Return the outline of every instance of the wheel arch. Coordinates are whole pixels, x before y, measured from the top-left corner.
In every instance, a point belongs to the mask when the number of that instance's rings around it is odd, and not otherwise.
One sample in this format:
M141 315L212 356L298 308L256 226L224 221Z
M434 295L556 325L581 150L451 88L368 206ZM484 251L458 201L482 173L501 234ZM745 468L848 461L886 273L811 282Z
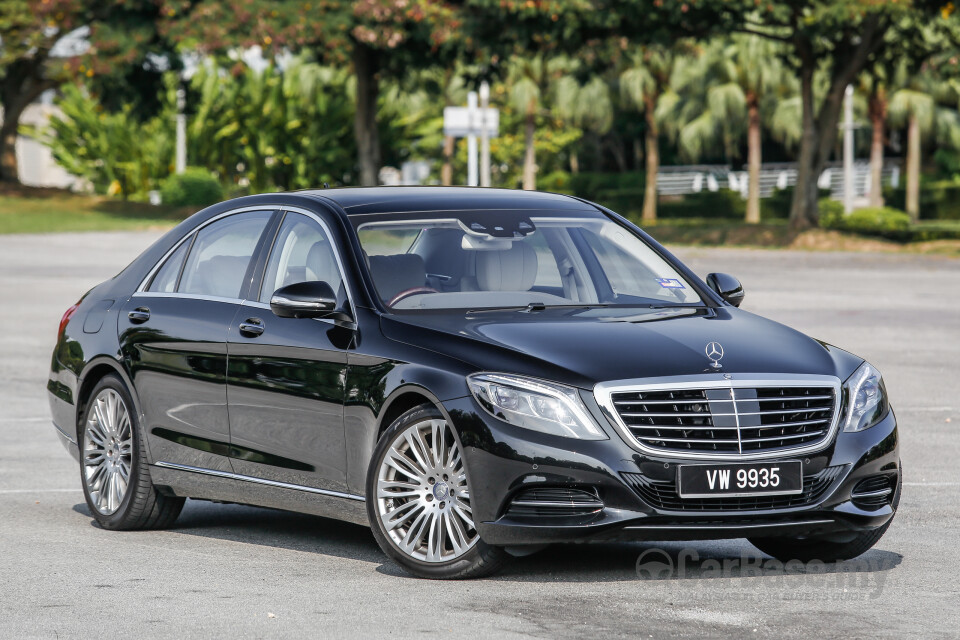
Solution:
M135 391L132 381L123 366L116 360L110 357L104 356L92 359L84 368L79 378L76 400L76 430L79 443L80 431L87 405L91 393L95 386L107 375L116 374L123 383L134 404L134 410L137 416L141 415L139 400Z
M406 412L416 407L426 404L430 404L437 408L449 422L450 418L440 400L431 392L427 388L417 384L406 384L394 390L384 402L378 418L377 433L377 440L390 425Z

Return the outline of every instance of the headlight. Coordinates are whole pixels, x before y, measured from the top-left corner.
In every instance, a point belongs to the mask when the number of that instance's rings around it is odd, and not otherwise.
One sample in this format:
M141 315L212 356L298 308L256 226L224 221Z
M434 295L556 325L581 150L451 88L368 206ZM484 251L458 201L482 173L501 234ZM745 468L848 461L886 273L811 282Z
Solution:
M589 415L576 390L570 387L512 375L483 373L467 376L468 385L478 401L491 415L510 424L549 434L588 440L600 440L608 437Z
M877 369L865 361L845 383L847 394L847 404L846 417L843 430L849 432L861 431L875 425L885 413L887 406L884 385L880 374Z

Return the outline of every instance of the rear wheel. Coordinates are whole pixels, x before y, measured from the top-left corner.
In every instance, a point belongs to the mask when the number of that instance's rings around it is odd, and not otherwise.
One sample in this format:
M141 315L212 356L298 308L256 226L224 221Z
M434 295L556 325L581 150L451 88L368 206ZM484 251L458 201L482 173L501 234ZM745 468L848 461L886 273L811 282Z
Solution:
M794 560L805 562L816 560L824 562L835 562L851 559L863 554L875 545L885 533L894 520L892 516L885 524L878 528L858 533L851 539L838 541L822 537L797 538L779 537L749 538L750 542L761 551L783 562ZM894 511L898 508L902 484L902 469L901 471L892 504Z
M81 480L86 501L94 518L106 529L123 530L164 528L171 525L180 513L185 499L161 495L152 484L147 465L145 452L131 398L120 378L115 375L108 375L101 380L92 391L86 408L80 435L81 467Z
M492 574L500 568L506 555L503 549L486 545L480 538L475 526L470 500L469 480L462 459L460 446L449 425L437 409L428 404L408 411L389 427L378 442L367 478L366 504L372 530L383 551L406 570L420 577L440 579L475 578Z

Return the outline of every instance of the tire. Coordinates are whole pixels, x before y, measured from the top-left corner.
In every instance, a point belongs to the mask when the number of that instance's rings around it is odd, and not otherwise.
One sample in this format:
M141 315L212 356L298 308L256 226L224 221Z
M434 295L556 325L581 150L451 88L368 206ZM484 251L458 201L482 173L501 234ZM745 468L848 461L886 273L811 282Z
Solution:
M498 571L505 561L506 553L503 549L485 544L476 532L469 503L469 485L461 455L460 443L439 410L431 405L422 405L403 414L382 435L375 449L366 482L366 505L371 528L377 541L384 553L409 573L419 577L433 579L468 579L488 576Z
M81 459L80 474L85 499L93 517L103 528L113 530L134 530L166 528L173 524L183 507L185 499L160 494L151 481L143 439L130 395L121 379L115 373L102 378L89 395L79 430L79 443Z
M778 537L750 538L749 542L761 551L782 562L797 560L805 563L815 560L826 562L835 562L855 558L869 550L880 540L892 523L893 516L885 524L878 528L858 533L850 540L839 542L820 537L800 538ZM898 476L898 482L892 504L894 515L898 507L902 488L902 467Z

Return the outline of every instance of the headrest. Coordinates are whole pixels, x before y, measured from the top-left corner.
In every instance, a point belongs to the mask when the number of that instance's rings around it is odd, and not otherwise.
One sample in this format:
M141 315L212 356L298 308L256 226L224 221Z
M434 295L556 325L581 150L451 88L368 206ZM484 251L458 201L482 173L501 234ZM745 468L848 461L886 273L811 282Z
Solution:
M536 252L530 245L522 241L516 241L510 249L495 251L477 251L476 275L479 288L486 291L526 291L532 287L536 279L538 267Z
M370 272L381 298L388 301L402 291L412 288L426 286L426 271L424 262L422 257L416 254L381 255L369 255L369 264Z
M339 284L340 276L330 244L324 239L313 244L307 255L306 262L306 276L309 281L324 281L331 285L335 291Z

